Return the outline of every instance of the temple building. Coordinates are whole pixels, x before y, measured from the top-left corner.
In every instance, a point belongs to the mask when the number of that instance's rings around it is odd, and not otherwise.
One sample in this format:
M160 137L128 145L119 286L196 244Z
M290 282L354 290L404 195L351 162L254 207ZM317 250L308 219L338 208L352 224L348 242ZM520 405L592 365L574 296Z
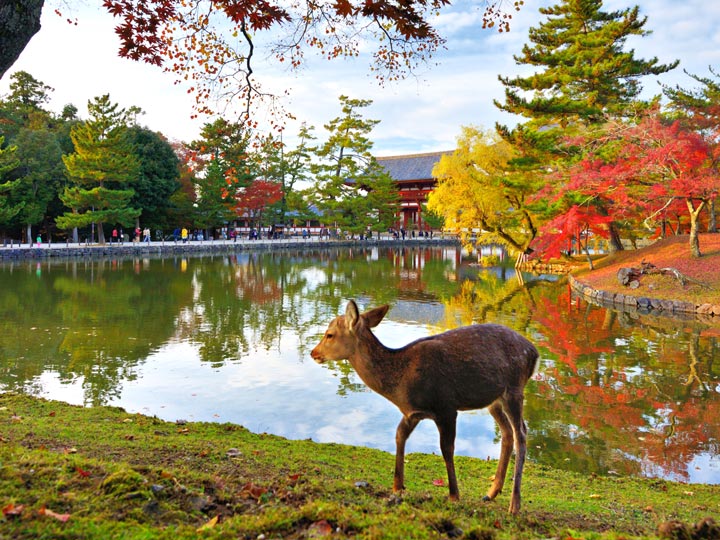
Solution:
M377 157L377 161L384 167L396 184L399 192L401 209L398 221L398 227L402 227L408 230L424 230L429 229L423 221L422 206L427 200L428 194L432 192L438 182L432 175L433 168L443 155L453 153L449 151L406 155Z

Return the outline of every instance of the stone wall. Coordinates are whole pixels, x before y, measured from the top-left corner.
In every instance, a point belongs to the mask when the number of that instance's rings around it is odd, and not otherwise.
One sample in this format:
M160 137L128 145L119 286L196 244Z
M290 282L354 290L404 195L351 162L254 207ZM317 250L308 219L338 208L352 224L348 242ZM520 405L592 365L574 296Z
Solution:
M235 253L249 251L290 250L315 249L342 247L367 247L378 246L397 247L447 245L459 245L455 239L418 239L400 240L393 239L381 240L329 240L325 241L296 239L288 240L264 240L232 242L228 241L193 241L185 243L166 242L110 244L103 245L63 244L42 245L38 247L0 247L0 260L40 260L50 258L108 258L150 256L172 256Z
M697 316L710 317L720 317L720 306L705 303L699 304L684 301L662 300L641 296L637 296L620 293L613 293L595 289L569 275L569 284L573 290L593 303L606 307L611 307L622 310L635 310L646 313L654 312L658 314L670 315L693 318Z

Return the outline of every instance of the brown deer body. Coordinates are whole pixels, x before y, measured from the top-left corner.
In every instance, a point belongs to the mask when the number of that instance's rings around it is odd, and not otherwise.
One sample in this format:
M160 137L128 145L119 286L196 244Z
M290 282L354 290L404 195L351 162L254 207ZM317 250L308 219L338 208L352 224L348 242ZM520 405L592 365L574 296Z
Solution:
M456 500L459 494L454 465L454 451L457 411L487 408L501 430L501 452L494 480L485 499L494 499L502 490L513 447L516 453L513 489L509 511L516 514L520 508L520 487L526 452L526 427L523 417L524 387L536 368L538 352L532 343L515 331L497 324L475 324L420 339L398 349L386 348L375 336L370 329L378 325L390 307L385 305L360 314L354 301L349 301L345 315L336 318L331 322L320 343L312 350L311 357L318 362L347 359L366 385L395 404L404 415L396 430L396 459L393 488L395 493L404 489L405 442L421 419L430 418L436 423L440 436L440 446L447 470L450 498Z

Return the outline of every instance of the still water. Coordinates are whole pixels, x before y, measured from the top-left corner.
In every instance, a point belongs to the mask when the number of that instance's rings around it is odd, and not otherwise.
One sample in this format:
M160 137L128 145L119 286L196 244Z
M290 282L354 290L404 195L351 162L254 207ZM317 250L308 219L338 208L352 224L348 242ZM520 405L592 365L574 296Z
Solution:
M590 305L574 297L564 280L550 276L518 276L512 268L479 268L454 247L417 247L402 249L366 248L195 257L0 263L0 391L18 391L84 405L113 405L170 420L231 422L289 438L362 445L394 452L394 431L401 414L388 402L367 390L344 361L320 367L308 356L331 318L343 312L348 299L356 299L363 309L386 303L392 308L375 333L388 346L399 346L420 337L473 322L499 322L518 330L536 343L542 355L538 372L525 391L530 461L585 473L651 476L683 481L720 484L720 373L719 328L703 323L620 313ZM485 411L460 413L456 454L495 458L500 454L494 422ZM411 436L407 451L439 453L435 425L425 420Z

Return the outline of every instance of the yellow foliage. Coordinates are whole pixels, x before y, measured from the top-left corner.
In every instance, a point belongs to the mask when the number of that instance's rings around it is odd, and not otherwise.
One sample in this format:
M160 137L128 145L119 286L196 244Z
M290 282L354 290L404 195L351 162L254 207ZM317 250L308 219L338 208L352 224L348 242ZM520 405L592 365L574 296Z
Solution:
M525 221L523 210L525 194L522 182L514 182L513 174L509 172L508 163L515 155L513 148L495 132L472 126L464 126L458 140L458 146L453 154L443 156L432 171L439 184L428 199L428 208L443 217L447 228L458 232L466 239L475 232L479 243L501 243L515 250L524 250L531 237L526 232L532 229Z

